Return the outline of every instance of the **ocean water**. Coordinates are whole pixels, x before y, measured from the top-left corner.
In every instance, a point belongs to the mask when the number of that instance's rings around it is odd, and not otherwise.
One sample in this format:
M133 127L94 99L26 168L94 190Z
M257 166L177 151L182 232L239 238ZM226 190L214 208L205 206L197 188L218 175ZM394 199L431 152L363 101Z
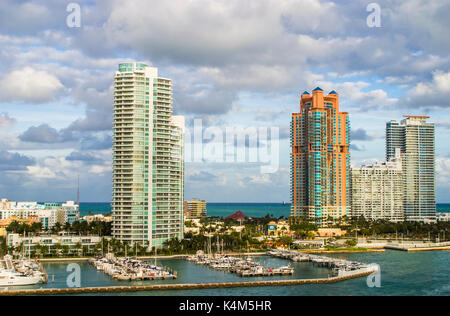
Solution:
M246 215L250 217L263 217L268 214L272 214L273 216L278 218L282 216L287 217L290 215L290 204L286 205L279 203L208 203L207 206L208 215L213 216L226 217L240 210ZM84 216L91 212L95 214L102 214L109 213L111 210L110 203L80 203L80 212L82 216ZM450 212L450 204L437 204L437 212Z
M450 204L437 204L436 206L437 212L442 212L447 213L445 212L450 212Z
M412 296L423 296L427 295L444 296L450 295L450 271L447 266L450 261L450 252L429 252L411 253L396 251L388 251L384 253L338 254L330 256L368 263L378 263L381 268L381 288L368 288L366 277L333 284L243 288L171 291L163 291L132 293L122 293L114 295L142 295L151 296L155 295L196 296L261 296L265 295L278 296L309 296L316 295L325 296L329 295L348 296L383 296L387 295ZM169 267L177 271L179 276L178 280L156 281L119 282L99 271L87 263L79 263L81 267L81 287L156 284L222 282L287 279L324 278L328 277L329 271L325 268L314 267L311 263L295 263L281 259L265 257L259 257L255 259L273 267L276 267L290 263L295 269L295 276L276 277L244 278L222 271L218 271L180 259L172 259L158 260L157 264ZM70 272L66 271L67 263L45 263L44 266L49 276L50 283L29 288L65 288L67 278Z

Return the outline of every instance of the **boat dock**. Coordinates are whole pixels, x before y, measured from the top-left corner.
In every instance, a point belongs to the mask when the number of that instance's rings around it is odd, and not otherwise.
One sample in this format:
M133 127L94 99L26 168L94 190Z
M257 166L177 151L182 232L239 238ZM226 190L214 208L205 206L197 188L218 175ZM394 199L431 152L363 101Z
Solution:
M268 267L255 262L252 258L232 257L220 254L210 255L206 255L201 251L196 254L187 258L188 261L193 262L199 265L206 265L213 269L234 273L242 277L278 276L290 275L294 275L294 269L290 265L278 267Z
M340 276L328 278L316 279L289 280L265 281L236 282L222 283L208 283L186 284L170 284L158 285L136 286L97 287L87 288L36 289L34 290L14 290L0 291L0 296L53 295L80 295L106 293L122 293L158 291L179 290L215 289L220 288L256 287L281 286L289 286L313 284L330 284L358 278L365 277L377 272L376 267L369 266L365 269L361 269L357 271L351 271Z
M371 267L371 265L342 259L334 258L303 253L299 253L299 252L281 249L276 249L278 250L273 250L266 253L270 256L290 260L296 262L311 262L317 266L326 267L332 270L336 275L340 275L349 271L358 271L362 269L366 269Z
M177 272L173 271L169 268L161 267L157 266L156 264L152 265L146 262L140 260L128 258L117 258L112 254L108 254L104 257L93 259L89 259L89 263L95 266L98 271L102 271L117 280L122 281L154 280L177 279Z

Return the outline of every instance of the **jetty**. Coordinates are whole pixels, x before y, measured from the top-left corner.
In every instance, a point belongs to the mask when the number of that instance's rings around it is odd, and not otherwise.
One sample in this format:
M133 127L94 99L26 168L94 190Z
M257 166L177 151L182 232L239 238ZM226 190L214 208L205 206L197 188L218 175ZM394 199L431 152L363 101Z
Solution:
M450 251L450 242L445 242L441 243L391 243L386 245L385 248L387 249L404 251L409 252L435 251Z

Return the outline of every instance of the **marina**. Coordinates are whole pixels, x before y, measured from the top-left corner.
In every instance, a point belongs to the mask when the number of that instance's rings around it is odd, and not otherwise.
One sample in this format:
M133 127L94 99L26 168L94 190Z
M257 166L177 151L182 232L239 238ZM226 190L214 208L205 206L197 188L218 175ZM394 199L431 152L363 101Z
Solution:
M89 259L88 262L94 266L98 271L102 271L111 277L119 281L131 281L158 280L177 279L177 272L173 271L169 268L164 267L160 267L155 264L151 264L137 259L127 258L116 258L113 254L109 253L104 257L93 259Z
M193 262L199 265L204 265L216 270L227 271L231 273L234 273L242 277L269 276L273 276L294 275L294 268L290 266L270 267L255 261L249 257L245 258L241 257L234 257L222 254L204 254L201 250L195 255L187 257L187 261Z
M177 284L157 285L139 286L135 286L83 288L48 289L24 290L0 291L0 296L33 295L53 295L84 294L107 293L147 292L158 291L193 290L231 288L239 288L279 286L288 286L314 284L330 284L367 276L375 271L365 271L332 278L322 279L284 280L274 281L260 281L242 282L220 283Z
M268 295L283 296L300 295L304 296L315 295L334 295L343 296L366 295L449 295L448 280L449 271L447 265L450 256L450 252L420 252L414 253L388 250L384 253L364 253L332 254L328 256L349 261L369 263L376 262L381 267L381 288L371 288L367 286L365 277L345 279L337 279L331 276L329 269L309 262L289 262L296 269L293 276L280 276L245 278L226 271L216 270L204 265L199 265L181 258L165 259L158 259L158 265L169 267L173 270L178 272L178 278L174 280L134 281L125 282L117 280L98 270L91 264L86 261L78 261L81 273L81 289L67 289L66 280L70 274L67 270L68 262L41 262L49 276L49 283L30 286L14 287L8 287L8 292L25 291L31 295L69 294L89 296L102 293L117 296L126 295L153 296L166 295L183 296L188 295L205 297L210 296L255 296ZM263 255L252 258L257 262L273 266L286 265L285 259ZM288 286L283 286L281 282L265 283L258 283L267 281L287 281ZM172 286L168 289L166 285L183 285L179 287ZM0 290L0 295L10 295ZM310 280L321 280L319 284ZM411 287L411 282L419 285ZM294 283L289 281L301 280ZM351 275L356 272L349 271ZM46 292L36 291L42 289Z

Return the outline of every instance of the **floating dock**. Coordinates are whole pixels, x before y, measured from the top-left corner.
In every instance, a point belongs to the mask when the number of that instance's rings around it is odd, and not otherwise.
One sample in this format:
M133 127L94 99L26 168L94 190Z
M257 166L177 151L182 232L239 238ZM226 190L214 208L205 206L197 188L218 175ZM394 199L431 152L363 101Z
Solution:
M111 253L104 257L96 259L90 259L89 261L98 271L102 271L117 280L122 281L152 280L156 280L177 279L177 272L164 267L159 267L136 259L126 258L117 258Z
M317 266L326 267L330 269L337 275L353 271L358 271L362 269L368 269L373 266L370 264L366 264L358 262L341 259L302 253L295 251L286 250L282 249L278 249L267 252L267 255L274 257L290 260L296 262L311 262Z
M294 269L290 266L284 266L276 268L272 267L268 267L254 261L250 258L232 257L223 254L215 255L206 255L201 251L196 255L187 257L187 261L193 262L199 265L204 265L216 270L226 271L232 273L234 273L242 277L278 276L294 275Z

